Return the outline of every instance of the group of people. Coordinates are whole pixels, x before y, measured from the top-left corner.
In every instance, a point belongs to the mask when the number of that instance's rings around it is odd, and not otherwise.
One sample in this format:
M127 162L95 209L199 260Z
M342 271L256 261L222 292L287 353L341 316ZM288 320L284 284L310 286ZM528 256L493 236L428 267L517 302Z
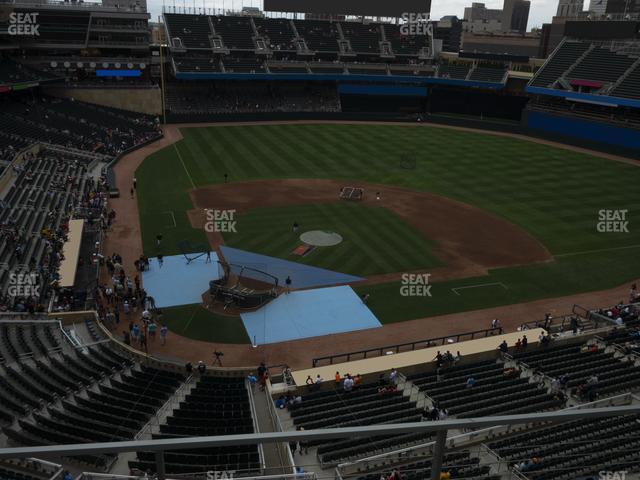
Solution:
M63 247L68 238L69 218L85 218L88 222L106 212L106 194L102 181L87 177L83 183L86 173L86 165L80 160L49 150L41 150L38 154L27 152L13 166L18 191L26 190L29 194L19 197L24 204L47 209L42 222L38 222L38 233L28 231L18 217L14 209L16 198L6 197L0 204L0 209L10 211L0 229L0 234L13 253L13 257L28 267L28 271L23 270L22 273L36 274L38 279L38 297L18 295L7 296L0 299L0 310L32 313L44 311L43 303L51 286L57 291L56 301L53 306L54 311L66 311L72 309L75 305L73 293L62 291L58 285L60 263L64 260ZM36 204L43 196L46 200L42 205ZM94 263L98 258L90 257L89 262ZM33 235L38 236L38 242L33 241ZM81 258L79 264L87 260Z
M625 305L621 300L619 303L608 309L602 309L598 311L599 314L613 320L617 326L624 326L629 322L638 319L638 311L631 305ZM640 299L636 292L635 283L631 289L630 297L634 298L636 302Z
M264 362L261 362L257 370L257 377L252 371L247 378L252 389L257 383L262 391L266 388L266 383L269 377L269 370L266 366ZM283 373L283 377L286 378L287 372L290 376L290 371L287 367ZM217 351L213 354L218 353Z
M195 369L199 375L203 375L205 374L207 369L206 365L204 361L200 360L197 364L195 368ZM190 361L185 364L185 369L188 375L192 374L194 369L193 365Z
M445 408L439 408L438 404L434 403L432 407L426 406L425 407L422 413L422 421L429 421L444 420L448 418L449 414L448 410Z
M122 331L123 341L127 344L146 350L150 342L155 342L159 334L161 346L166 344L168 333L168 326L162 322L162 311L156 308L155 300L147 294L141 284L140 272L144 269L144 256L135 261L135 270L132 276L126 274L121 254L114 253L103 260L110 279L110 283L101 283L98 287L96 293L97 312L106 325L114 329L119 326L122 315L128 322L128 329Z
M454 356L448 349L444 354L439 351L437 353L433 360L434 360L438 369L451 367L456 365L462 358L460 351L457 351Z
M278 399L275 402L276 408L281 409L287 408L289 410L293 410L299 407L302 403L302 396L298 394L295 395L290 393L285 394L287 395L280 395Z
M145 309L142 313L140 324L134 321L129 321L129 329L122 332L123 338L125 344L139 347L140 349L147 350L148 345L148 341L155 342L159 331L161 345L165 345L168 333L168 327L163 324L158 330L158 325L149 310ZM111 316L114 313L110 312Z

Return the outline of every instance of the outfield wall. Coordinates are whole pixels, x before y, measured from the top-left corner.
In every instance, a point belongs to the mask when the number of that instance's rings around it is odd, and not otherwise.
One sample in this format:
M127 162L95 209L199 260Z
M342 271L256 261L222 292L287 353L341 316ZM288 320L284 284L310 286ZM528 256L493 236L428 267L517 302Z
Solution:
M52 86L42 88L43 93L54 97L71 98L76 100L99 105L153 115L160 116L162 111L162 107L161 92L159 88L84 88Z
M523 124L527 134L577 146L640 158L640 129L628 128L586 119L534 111L524 111Z
M561 117L565 122L558 123L563 129L547 129L542 125L535 128L529 124L529 117L532 112L525 111L521 122L502 119L494 119L489 116L482 117L462 114L435 113L420 115L420 122L529 136L607 153L640 159L640 143L636 146L636 140L640 142L640 130L625 129L598 122ZM168 123L229 122L312 121L364 121L418 122L418 115L397 112L391 113L353 111L334 113L261 113L202 115L185 115L167 114ZM598 134L591 138L586 138L580 131L584 122L591 130L598 130ZM538 116L532 124L537 125L544 120ZM611 138L624 140L624 144L611 142ZM551 117L557 116L542 113Z

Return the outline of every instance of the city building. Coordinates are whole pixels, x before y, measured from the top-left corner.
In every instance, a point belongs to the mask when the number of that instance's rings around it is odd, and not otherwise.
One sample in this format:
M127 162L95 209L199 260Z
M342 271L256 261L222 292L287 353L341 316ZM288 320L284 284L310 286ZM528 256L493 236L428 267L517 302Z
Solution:
M556 16L562 18L571 18L576 17L582 12L584 5L584 0L559 0ZM596 0L599 1L607 1L605 0Z

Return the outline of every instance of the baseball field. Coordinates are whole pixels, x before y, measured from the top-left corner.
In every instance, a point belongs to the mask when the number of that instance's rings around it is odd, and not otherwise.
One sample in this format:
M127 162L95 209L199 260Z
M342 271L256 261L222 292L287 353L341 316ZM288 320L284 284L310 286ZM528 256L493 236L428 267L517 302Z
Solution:
M222 232L218 242L229 246L368 278L354 288L360 293L370 293L370 307L382 323L393 322L604 289L623 284L639 276L640 268L640 170L637 166L519 139L443 128L397 125L282 124L221 126L182 129L183 139L147 158L136 172L144 252L156 256L155 235L163 234L163 255L179 254L178 242L189 240L193 245L213 240L195 219L204 208L236 210L236 232ZM187 312L193 319L185 327L185 307L167 310L167 317L179 334L207 341L246 342L241 322L226 322L218 338L204 327L203 313L193 307ZM302 230L329 230L339 233L345 241L334 247L319 248L302 258L291 254L300 242L290 227L295 220ZM401 274L408 272L431 272L431 296L402 296ZM338 199L339 185L363 186L367 201L349 202Z

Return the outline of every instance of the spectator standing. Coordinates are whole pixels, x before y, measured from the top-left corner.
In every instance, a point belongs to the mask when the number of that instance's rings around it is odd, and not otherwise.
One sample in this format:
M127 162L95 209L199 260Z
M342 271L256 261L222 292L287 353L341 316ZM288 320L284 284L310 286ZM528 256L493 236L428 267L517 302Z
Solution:
M206 372L206 366L203 361L199 361L197 367L198 372L201 376L202 375Z
M138 325L136 324L134 324L132 328L131 333L132 340L136 343L138 343L140 334L140 329Z
M157 327L156 323L152 320L151 320L147 327L150 340L155 340Z
M506 341L507 340L503 340L501 344L500 344L498 348L499 348L501 356L504 360L506 354L508 353L508 345Z
M354 381L350 375L347 375L344 380L343 387L345 392L351 392L353 389L354 385Z
M160 330L161 344L164 345L166 344L166 340L168 332L168 329L166 325L163 325Z

